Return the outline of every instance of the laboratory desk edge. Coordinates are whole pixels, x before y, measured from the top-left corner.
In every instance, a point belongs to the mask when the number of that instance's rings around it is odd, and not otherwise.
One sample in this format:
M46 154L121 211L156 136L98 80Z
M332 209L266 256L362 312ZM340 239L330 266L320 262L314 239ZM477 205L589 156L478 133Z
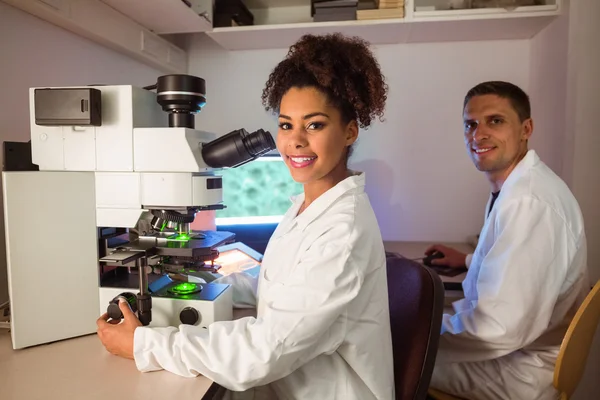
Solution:
M12 350L10 331L0 328L0 391L3 400L43 400L84 398L88 400L114 398L133 400L163 399L194 400L207 399L211 400L223 398L224 389L206 377L184 378L166 371L142 373L137 370L134 361L115 356L106 351L96 334L92 334L18 350ZM418 242L384 242L386 251L394 252L411 259L422 257L423 253L430 243ZM443 243L464 252L472 252L474 246L464 243ZM240 318L255 313L252 309L235 309L234 318ZM462 281L464 274L453 277L442 277L443 281ZM448 299L460 295L446 292Z

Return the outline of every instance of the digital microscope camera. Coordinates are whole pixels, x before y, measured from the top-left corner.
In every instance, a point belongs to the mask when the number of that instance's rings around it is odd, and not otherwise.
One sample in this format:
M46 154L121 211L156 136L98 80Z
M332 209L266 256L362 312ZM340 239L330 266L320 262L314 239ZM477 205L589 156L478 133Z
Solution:
M198 279L197 275L216 270L217 247L234 242L235 235L229 232L191 230L190 225L199 211L223 209L222 178L216 173L225 168L234 168L260 157L276 147L271 133L261 130L250 133L241 128L222 136L194 129L195 114L206 104L206 87L203 78L187 75L164 75L155 84L144 89L128 85L36 88L29 89L31 141L27 143L4 142L3 196L13 348L17 349L96 332L96 318L106 312L114 319L122 318L118 305L119 296L127 299L144 326L176 326L183 324L206 326L213 322L232 318L232 291L229 285Z

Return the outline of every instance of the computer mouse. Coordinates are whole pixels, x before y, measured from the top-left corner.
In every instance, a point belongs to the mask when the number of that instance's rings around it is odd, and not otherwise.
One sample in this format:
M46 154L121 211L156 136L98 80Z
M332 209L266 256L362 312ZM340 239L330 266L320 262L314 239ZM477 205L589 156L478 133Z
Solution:
M429 255L423 258L423 263L425 266L432 267L432 263L430 262L434 259L440 259L445 257L445 254L440 251L438 251L436 250Z

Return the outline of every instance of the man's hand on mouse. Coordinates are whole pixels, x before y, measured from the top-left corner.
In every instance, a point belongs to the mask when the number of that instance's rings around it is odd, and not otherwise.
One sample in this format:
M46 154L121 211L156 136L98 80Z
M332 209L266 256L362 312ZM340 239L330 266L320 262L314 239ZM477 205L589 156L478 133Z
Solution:
M429 255L436 251L440 252L444 254L444 258L436 258L431 260L431 265L437 265L446 266L454 268L466 268L466 258L467 254L458 251L452 248L439 244L434 244L425 251L425 255Z
M97 321L98 328L97 333L102 343L110 353L126 358L133 359L133 355L134 333L136 328L143 325L132 311L129 305L126 301L119 301L119 307L123 315L123 320L110 320L107 313L103 314Z

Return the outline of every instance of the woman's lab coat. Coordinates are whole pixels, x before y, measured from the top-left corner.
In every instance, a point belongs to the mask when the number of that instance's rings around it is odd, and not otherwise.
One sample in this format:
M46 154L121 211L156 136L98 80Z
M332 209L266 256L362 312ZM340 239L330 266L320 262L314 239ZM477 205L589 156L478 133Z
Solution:
M365 177L360 173L344 180L318 198L300 215L296 216L304 195L298 196L274 233L265 252L258 283L257 316L231 321L213 323L207 329L191 326L156 328L143 327L136 329L134 340L134 358L139 371L168 370L179 375L191 377L201 374L234 392L264 385L280 399L341 399L345 400L394 399L393 365L384 248L378 225L364 189ZM236 292L238 302L245 293Z
M582 215L576 200L564 182L544 164L533 150L529 150L504 183L492 211L486 219L474 254L466 258L469 270L463 284L465 298L453 304L455 314L444 315L440 345L432 386L462 397L480 400L494 399L529 400L557 398L552 383L554 366L562 339L574 313L588 290L586 240Z

